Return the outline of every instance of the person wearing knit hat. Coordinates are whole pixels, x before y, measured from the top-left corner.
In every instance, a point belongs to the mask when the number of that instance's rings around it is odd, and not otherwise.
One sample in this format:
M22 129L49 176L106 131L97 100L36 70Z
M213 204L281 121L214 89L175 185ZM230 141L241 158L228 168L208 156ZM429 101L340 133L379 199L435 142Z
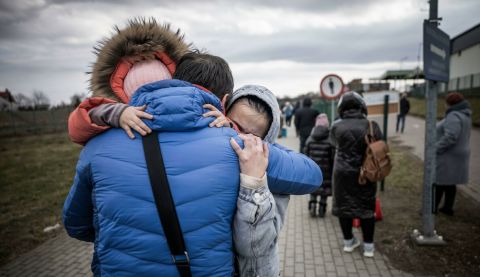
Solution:
M315 163L304 156L274 144L267 145L251 135L239 136L230 128L217 129L207 127L214 119L201 116L205 112L204 105L210 104L219 110L223 110L219 97L228 90L200 82L198 87L184 80L172 79L146 84L137 89L129 103L133 106L142 106L148 104L146 112L155 115L152 120L143 122L156 132L151 134L159 139L167 176L188 252L187 259L193 276L205 276L213 274L221 276L232 276L234 267L232 236L238 234L244 238L235 248L240 256L243 250L254 250L256 256L261 254L256 249L279 251L276 244L266 244L271 241L260 235L252 237L249 228L270 230L272 235L277 235L272 219L267 217L263 220L254 219L255 227L245 218L257 213L238 214L243 220L232 228L239 192L239 183L243 184L249 193L245 197L256 203L265 202L266 207L271 204L266 185L267 179L270 191L281 194L305 194L317 189L321 183L321 171ZM133 275L170 276L178 275L178 271L172 259L156 210L145 162L145 157L141 140L129 140L121 130L112 129L90 140L82 151L73 185L64 205L63 218L64 226L71 237L95 243L92 267L95 276L104 275L116 275L127 271ZM224 59L194 53L193 56L181 60L174 76L186 76L205 65L205 72L216 72L208 77L217 81L222 78L222 74L232 75ZM273 260L267 270L279 270L278 260ZM225 78L229 82L224 87L233 87L233 78ZM253 159L251 151L261 155L259 160ZM245 140L243 149L238 145L241 139ZM196 63L196 56L200 56L200 65ZM249 209L257 209L254 205L249 205ZM203 257L216 257L206 261ZM260 272L260 276L270 276Z
M318 115L315 122L315 127L320 126L329 127L329 123L328 116L324 113L322 113Z
M151 130L137 118L151 118L151 116L143 112L146 107L128 107L127 105L132 95L141 85L155 81L171 79L176 69L176 65L185 54L191 51L191 46L185 43L180 30L173 31L168 24L160 24L153 18L136 18L129 20L125 28L114 27L115 32L111 37L103 39L94 47L97 58L90 73L90 82L89 86L92 97L84 100L69 116L68 125L69 136L72 141L83 145L92 137L110 128L104 121L114 122L115 128L120 126L130 133L132 138L131 127L144 135ZM125 120L120 120L120 114L124 114ZM101 118L95 121L91 118ZM107 118L113 114L114 118Z
M267 145L251 135L240 136L229 128L220 129L207 127L214 119L201 116L205 111L204 105L210 104L219 110L223 110L219 98L233 90L233 78L227 63L219 57L198 53L188 53L181 57L171 80L157 81L141 85L150 79L137 79L135 65L140 66L140 70L156 64L141 64L146 59L128 59L110 73L111 79L107 86L95 86L100 96L110 89L119 100L125 102L135 90L128 104L139 107L147 105L146 112L154 115L152 119L144 122L153 132L160 143L170 188L187 248L186 260L193 276L205 276L213 274L221 276L232 276L234 267L232 238L235 229L247 239L236 250L257 248L245 244L262 236L253 237L240 226L232 227L240 181L251 190L248 198L253 201L270 201L264 185L260 189L257 183L264 184L268 180L268 189L279 194L305 194L315 190L321 183L321 171L315 163L304 156L274 144ZM84 148L76 168L76 177L64 205L62 220L68 234L74 238L95 243L92 269L94 276L107 275L113 276L127 272L132 275L177 276L179 269L172 256L156 210L142 148L141 140L129 140L121 130L112 129L90 140ZM260 147L263 151L260 160L247 159L242 155ZM257 225L262 221L266 229L273 230L271 218L254 221ZM278 262L273 261L271 270L278 270ZM239 146L241 139L245 140L243 150ZM276 249L276 244L269 244L264 246ZM216 257L206 261L203 257ZM131 79L127 74L132 70ZM254 226L259 231L261 226ZM192 78L176 78L180 76Z
M148 119L152 119L152 115L144 112L146 106L138 107L132 107L122 103L106 103L90 109L88 114L92 122L99 126L110 126L124 129L129 137L133 139L135 137L131 129L133 129L143 135L150 133L151 129L140 120L143 118ZM123 90L126 96L130 99L131 97L138 88L146 84L162 80L172 79L172 75L168 69L161 61L155 59L153 60L141 61L136 63L130 68L123 81Z
M125 77L123 87L126 95L129 99L133 94L140 86L157 81L162 80L171 79L172 76L167 67L160 61L155 59L156 60L143 61L135 63L128 72Z
M449 92L445 98L445 101L448 106L453 106L463 101L464 99L464 95L457 92L451 92L450 94Z
M329 140L329 122L327 114L323 113L318 115L316 119L315 126L312 131L305 144L304 153L319 165L322 170L323 176L324 177L322 185L318 190L310 194L311 196L308 208L311 216L313 217L317 215L322 218L324 217L327 209L327 198L332 195L331 185L333 168L334 150ZM316 201L318 197L320 197L320 201ZM318 203L318 209L316 208Z
M456 193L456 185L468 184L469 172L470 150L470 138L472 119L471 117L472 113L469 103L465 100L462 94L455 92L451 92L445 97L446 111L445 116L441 121L437 123L436 159L435 202L435 211L439 211L450 216L454 214L454 205ZM443 197L444 199L443 206L438 208Z

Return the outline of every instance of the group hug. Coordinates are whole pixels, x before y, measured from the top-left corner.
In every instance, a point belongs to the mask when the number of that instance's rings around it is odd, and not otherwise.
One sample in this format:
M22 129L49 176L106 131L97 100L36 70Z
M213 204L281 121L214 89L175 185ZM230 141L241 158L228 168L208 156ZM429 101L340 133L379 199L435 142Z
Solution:
M276 143L280 131L281 111L274 93L260 84L247 85L234 90L234 78L227 62L220 57L197 50L185 42L182 33L152 19L137 18L129 21L125 28L115 27L115 32L95 45L96 60L93 64L89 82L91 97L86 99L70 114L68 127L71 140L84 146L79 158L73 183L63 207L63 223L69 235L80 240L95 243L91 267L94 276L280 276L278 241L291 195L312 194L322 186L324 169L306 155L288 149ZM367 146L363 138L368 129L365 104L360 96L354 93L346 93L339 104L339 117L353 120L335 123L329 138L337 149L335 164L343 174L335 174L333 183L357 183L361 161L351 165L348 154L363 155ZM339 186L339 199L348 206L333 205L334 213L339 217L344 233L346 252L350 252L361 243L352 236L352 218L361 218L365 244L373 254L373 231L376 187L373 183L361 186ZM379 126L373 122L373 136L381 138ZM363 194L360 205L351 195ZM358 133L359 141L349 141L353 133ZM327 176L331 177L333 169L329 166Z

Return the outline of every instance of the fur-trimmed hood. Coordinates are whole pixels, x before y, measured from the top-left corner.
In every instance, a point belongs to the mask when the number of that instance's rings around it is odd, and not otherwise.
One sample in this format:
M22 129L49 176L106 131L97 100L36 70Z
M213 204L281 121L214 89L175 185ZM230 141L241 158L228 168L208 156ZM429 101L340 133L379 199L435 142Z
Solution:
M185 43L180 30L172 31L169 24L158 24L154 18L137 18L129 20L126 28L122 29L114 25L115 32L111 37L103 39L94 48L94 52L97 56L97 61L93 64L92 69L89 87L94 97L103 97L124 102L128 102L128 98L123 91L123 80L131 67L135 63L143 60L158 59L166 65L172 75L175 71L175 67L181 57L189 51L190 45Z

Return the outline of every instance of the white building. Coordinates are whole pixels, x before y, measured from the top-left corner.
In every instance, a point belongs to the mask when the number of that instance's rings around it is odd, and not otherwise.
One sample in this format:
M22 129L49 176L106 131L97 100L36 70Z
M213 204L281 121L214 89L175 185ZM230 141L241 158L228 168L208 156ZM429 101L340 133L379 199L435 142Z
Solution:
M456 91L480 95L480 24L478 24L471 28L451 39L450 75L449 87L449 91Z
M16 111L18 108L18 106L15 100L12 95L8 89L4 90L6 91L0 91L0 111Z

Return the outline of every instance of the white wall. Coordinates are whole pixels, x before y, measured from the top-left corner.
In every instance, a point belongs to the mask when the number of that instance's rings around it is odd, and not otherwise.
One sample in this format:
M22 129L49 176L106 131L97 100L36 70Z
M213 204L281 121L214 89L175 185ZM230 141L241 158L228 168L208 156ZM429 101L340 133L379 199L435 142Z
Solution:
M472 74L480 73L480 44L478 44L461 51L461 54L457 53L453 54L450 59L450 79L464 76Z

